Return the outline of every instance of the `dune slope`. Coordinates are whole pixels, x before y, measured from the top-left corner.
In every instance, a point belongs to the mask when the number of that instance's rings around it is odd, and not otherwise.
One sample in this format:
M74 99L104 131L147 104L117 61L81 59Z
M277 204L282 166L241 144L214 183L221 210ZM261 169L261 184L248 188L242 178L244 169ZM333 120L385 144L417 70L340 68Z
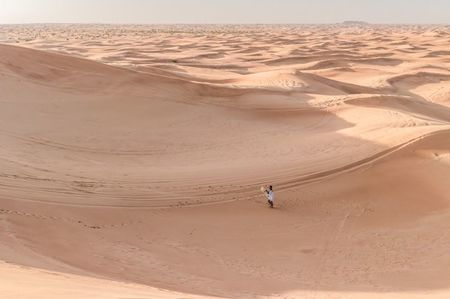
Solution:
M14 274L0 290L11 297L27 298L38 286L55 299L66 289L77 289L72 298L106 298L136 296L170 298L205 296L235 297L370 298L444 298L450 294L449 209L450 146L449 67L443 35L419 35L409 28L392 29L386 40L368 27L360 43L344 34L348 29L314 29L315 37L289 31L289 43L275 29L268 38L253 32L217 35L213 39L217 44L187 32L177 45L186 51L151 52L154 59L143 63L156 41L150 38L132 51L113 46L56 40L57 49L42 51L45 43L37 39L20 42L23 47L0 45L0 226L0 259L10 264L0 264L0 272ZM267 209L259 188L272 183L276 191L276 210ZM172 33L157 37L166 42L164 49L173 47ZM332 46L319 42L332 31L336 34ZM16 284L22 278L30 291L24 294ZM175 64L166 54L185 53ZM310 52L295 45L299 41L308 42ZM268 39L279 48L268 51ZM124 39L122 47L132 48L133 43ZM204 53L207 42L216 52ZM398 35L407 33L410 40L402 41ZM118 292L98 286L107 283ZM397 49L390 56L389 47ZM416 56L427 60L418 62Z

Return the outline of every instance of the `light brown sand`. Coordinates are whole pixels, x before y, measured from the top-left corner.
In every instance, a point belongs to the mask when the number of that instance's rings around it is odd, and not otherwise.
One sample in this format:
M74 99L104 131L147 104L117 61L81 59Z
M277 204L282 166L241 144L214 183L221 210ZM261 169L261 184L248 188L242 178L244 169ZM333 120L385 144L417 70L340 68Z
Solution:
M69 298L176 298L193 296L299 298L448 298L450 294L450 183L450 44L448 27L330 26L214 26L204 27L170 26L30 25L26 26L0 26L0 140L0 259L10 264L0 264L0 277L8 276L10 280L0 281L0 291L10 298L26 298L35 293L44 298L58 298L65 289L74 291ZM276 191L276 210L267 209L259 188L272 183Z

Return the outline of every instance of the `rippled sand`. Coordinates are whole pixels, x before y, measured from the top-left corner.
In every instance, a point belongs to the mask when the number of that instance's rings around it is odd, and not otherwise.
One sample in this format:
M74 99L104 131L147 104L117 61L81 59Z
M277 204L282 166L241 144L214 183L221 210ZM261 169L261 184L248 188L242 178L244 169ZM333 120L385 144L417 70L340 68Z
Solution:
M0 208L0 261L0 276L14 273L5 285L0 282L0 292L15 298L57 298L66 290L76 290L69 298L196 298L212 296L231 298L446 298L450 295L449 232L450 210L450 26L225 26L1 25L0 30ZM272 183L276 192L276 210L268 209L259 187Z

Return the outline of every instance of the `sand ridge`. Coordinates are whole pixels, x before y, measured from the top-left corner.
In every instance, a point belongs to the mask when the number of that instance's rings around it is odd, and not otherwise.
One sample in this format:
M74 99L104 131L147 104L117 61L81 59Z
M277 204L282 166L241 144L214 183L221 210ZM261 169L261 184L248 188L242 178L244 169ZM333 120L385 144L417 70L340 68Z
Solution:
M0 195L1 259L8 262L73 275L133 283L191 294L226 297L357 298L362 293L369 298L444 298L450 288L447 246L450 238L447 228L450 201L448 184L450 147L450 63L448 49L448 26L220 26L70 25L0 25L0 90ZM273 211L266 208L259 187L273 183L277 193L277 207ZM52 291L51 279L43 284Z

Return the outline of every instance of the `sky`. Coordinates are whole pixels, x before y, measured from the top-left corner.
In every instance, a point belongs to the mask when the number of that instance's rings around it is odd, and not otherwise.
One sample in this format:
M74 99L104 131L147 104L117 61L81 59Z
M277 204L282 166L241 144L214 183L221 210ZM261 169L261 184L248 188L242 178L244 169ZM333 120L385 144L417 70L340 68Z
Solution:
M234 23L253 24L288 23L301 24L324 23L336 23L348 20L357 21L366 21L371 23L408 24L450 24L450 0L0 0L0 24L15 23L129 23L162 24L172 23L192 24Z

